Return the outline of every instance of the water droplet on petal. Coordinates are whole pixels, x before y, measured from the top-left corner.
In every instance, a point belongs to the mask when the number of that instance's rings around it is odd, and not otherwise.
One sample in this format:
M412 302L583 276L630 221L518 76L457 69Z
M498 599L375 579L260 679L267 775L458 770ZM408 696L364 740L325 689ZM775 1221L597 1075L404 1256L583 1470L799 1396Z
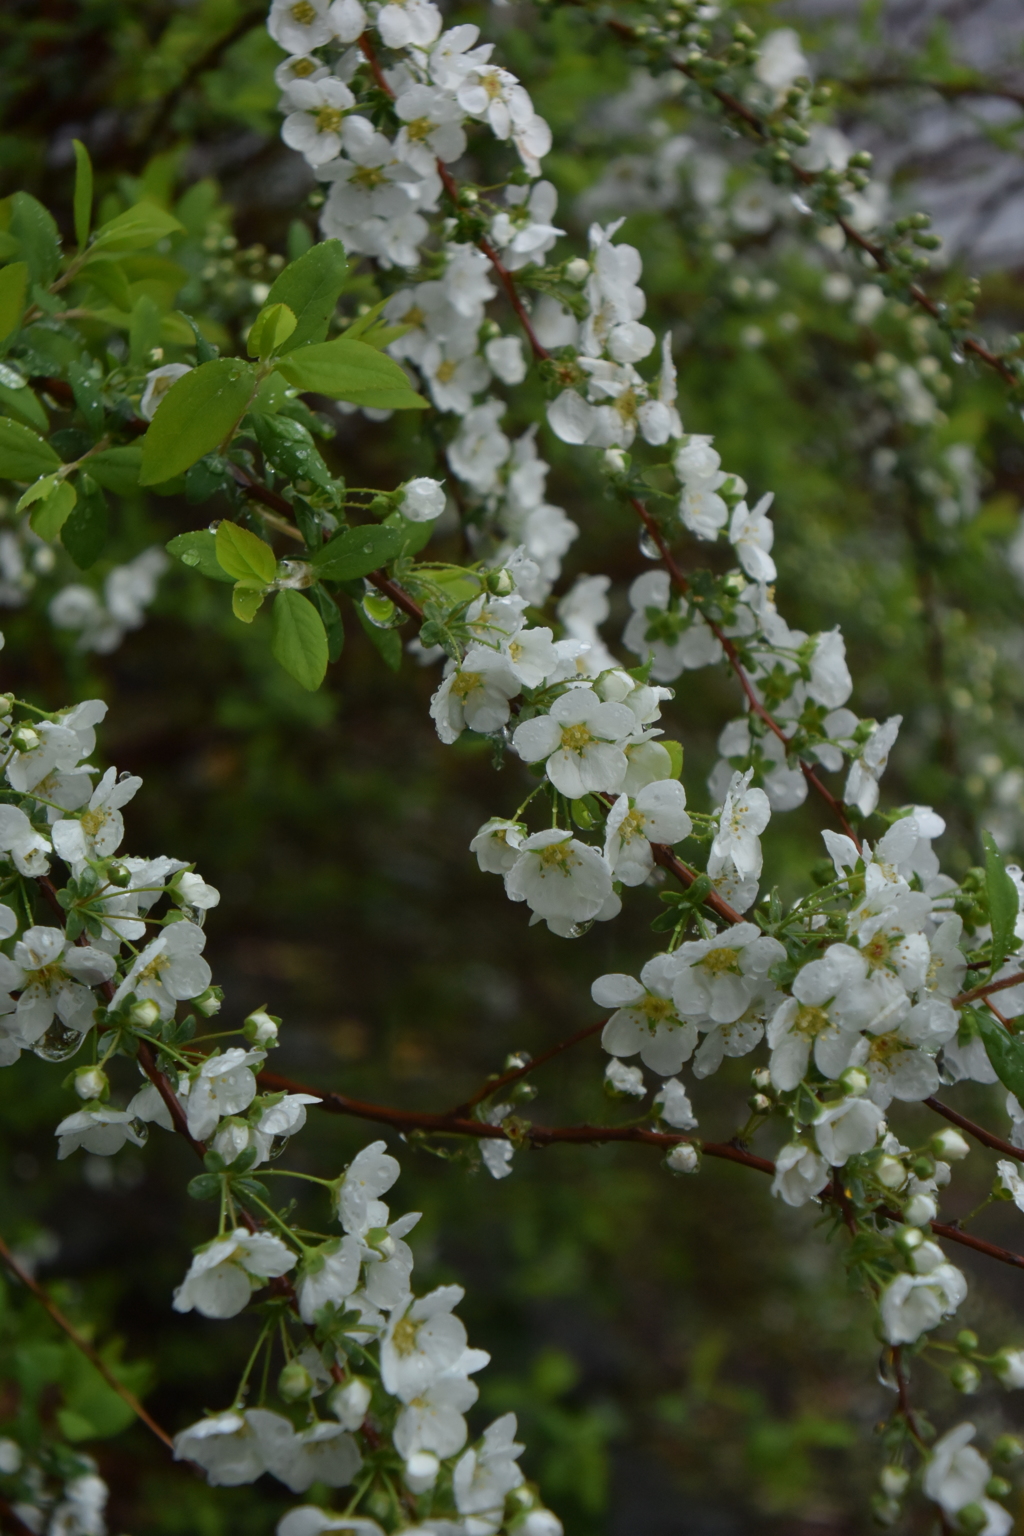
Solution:
M67 1060L77 1052L85 1039L85 1035L68 1027L59 1018L55 1018L48 1029L32 1048L35 1054L45 1060L55 1062Z
M141 1145L145 1144L149 1137L150 1127L146 1122L138 1118L131 1120L131 1129L138 1138Z
M812 209L808 203L798 194L795 193L791 195L791 202L795 209L802 214L809 215L812 213Z
M585 935L593 925L593 920L574 924L569 928L568 937L573 938L579 938Z
M656 541L648 529L642 527L638 539L638 546L641 553L646 559L657 560L661 558L661 552Z
M286 1135L274 1135L271 1140L269 1151L267 1155L269 1161L275 1160L282 1155L287 1148L291 1138Z
M892 1352L889 1348L885 1348L880 1355L876 1374L879 1384L888 1390L895 1392L899 1392L899 1384L895 1372Z
M963 365L965 361L964 353L960 349L953 347L950 352L950 357L952 362L957 365Z

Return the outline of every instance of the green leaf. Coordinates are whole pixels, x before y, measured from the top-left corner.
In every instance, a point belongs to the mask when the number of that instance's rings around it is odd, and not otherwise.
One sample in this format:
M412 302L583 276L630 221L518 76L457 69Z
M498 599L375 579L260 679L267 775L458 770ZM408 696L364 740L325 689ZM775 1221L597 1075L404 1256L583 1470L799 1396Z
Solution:
M401 553L406 556L417 553L424 548L431 538L435 530L434 521L415 522L406 518L399 512L394 512L385 519L383 526L395 529L402 536Z
M28 264L22 260L0 268L0 341L18 329L26 307L29 273Z
M272 653L281 666L306 690L315 691L324 679L329 656L328 640L322 619L310 601L296 591L287 589L277 593L272 610Z
M68 480L56 480L44 497L36 501L30 519L31 528L41 538L47 541L55 539L75 507L77 499L76 488ZM25 500L24 496L19 506L20 511Z
M1012 1035L988 1013L971 1008L963 1011L969 1014L981 1037L990 1062L1001 1082L1024 1103L1024 1038Z
M47 289L57 275L61 251L59 232L56 223L46 208L28 193L16 192L11 199L10 233L18 239L22 258L27 264L31 280Z
M185 232L183 225L170 214L152 202L143 201L103 224L97 232L90 248L90 259L93 253L118 251L124 252L148 248L171 234Z
M236 618L245 623L251 623L262 605L266 595L265 585L256 579L237 581L232 594L232 610Z
M990 833L986 831L983 835L985 853L986 889L992 933L991 974L997 972L1008 954L1019 947L1014 931L1019 911L1019 903L1016 886L1006 871L1004 862Z
M296 316L296 328L288 339L290 352L311 342L323 342L327 335L328 325L347 277L347 261L341 241L334 239L313 246L281 272L271 288L267 300L268 305L281 303L288 306Z
M277 362L278 369L295 388L358 404L384 409L423 409L429 403L411 389L406 375L396 362L363 342L339 340L310 345L297 352L289 352Z
M123 314L129 314L132 308L132 300L128 279L120 262L115 259L97 259L89 264L87 278L116 309Z
M78 481L78 501L61 530L61 540L65 549L78 568L84 571L93 565L102 553L109 536L109 512L103 492L90 476L81 474Z
M138 488L142 459L142 448L136 445L128 445L103 450L89 458L89 473L99 484L121 496L128 496Z
M338 581L355 579L383 566L401 551L403 543L402 530L384 525L368 525L342 531L313 555L311 562L318 577Z
M671 760L672 767L671 778L680 779L683 771L684 751L682 744L675 740L663 737L658 743L667 751Z
M179 535L166 544L167 551L188 567L197 570L204 576L221 582L230 583L235 579L225 571L216 556L216 537L211 531L204 529Z
M229 436L246 409L252 393L255 374L250 365L235 359L218 359L203 364L179 378L165 395L142 442L141 485L153 485L167 481L178 475Z
M252 430L268 462L293 482L309 482L330 493L335 505L340 498L329 470L316 447L308 430L300 423L286 416L267 416L253 412L251 416Z
M221 1179L218 1173L212 1172L205 1172L192 1178L187 1185L188 1196L198 1201L203 1201L215 1198L221 1191Z
M290 307L282 303L273 303L264 307L257 316L247 338L247 350L250 357L264 360L280 348L296 329L296 316Z
M394 671L400 670L402 658L402 644L398 629L383 629L372 623L366 615L360 602L356 601L353 606L363 628L389 668Z
M339 659L344 647L345 631L338 604L329 592L318 584L311 588L309 594L316 605L323 621L328 642L329 661L333 662Z
M132 306L129 327L129 339L130 361L134 369L141 369L148 366L150 352L159 345L161 329L161 310L150 293L142 293Z
M33 389L25 386L16 388L0 383L0 410L42 433L48 432L50 424L46 411Z
M61 461L55 451L36 433L26 426L8 419L0 419L0 478L23 482L32 482L59 466Z
M277 561L268 544L248 530L225 520L218 524L215 541L217 559L225 572L238 581L256 581L266 586L275 580L277 572Z
M73 200L73 209L76 240L80 250L85 248L90 232L93 195L93 170L90 157L84 144L79 139L72 139L72 145L75 153L76 171Z
M79 362L72 362L68 368L68 378L72 388L76 404L82 412L91 431L98 437L102 432L104 423L104 408L101 396L99 383L91 373Z

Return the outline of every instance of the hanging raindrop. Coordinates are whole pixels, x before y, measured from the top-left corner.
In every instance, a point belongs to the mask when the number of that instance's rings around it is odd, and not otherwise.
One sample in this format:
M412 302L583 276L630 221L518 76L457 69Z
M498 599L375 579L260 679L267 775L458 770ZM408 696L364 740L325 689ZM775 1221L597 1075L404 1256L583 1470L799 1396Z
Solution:
M362 609L368 620L376 627L384 629L390 629L401 623L403 616L390 599L374 594L367 594L362 600Z
M891 1349L887 1347L882 1352L879 1358L876 1376L880 1385L888 1390L895 1392L899 1392L899 1383L895 1371L893 1353Z
M655 539L647 528L642 528L638 537L638 546L641 553L646 559L657 560L661 558L661 552Z
M958 348L955 347L950 349L950 357L952 362L957 365L963 365L965 361L964 353Z
M86 1036L66 1026L62 1021L55 1017L48 1029L32 1048L35 1054L42 1059L53 1062L64 1061L76 1054Z
M573 938L579 938L583 936L590 930L593 925L593 920L585 922L573 924L568 931L568 937Z

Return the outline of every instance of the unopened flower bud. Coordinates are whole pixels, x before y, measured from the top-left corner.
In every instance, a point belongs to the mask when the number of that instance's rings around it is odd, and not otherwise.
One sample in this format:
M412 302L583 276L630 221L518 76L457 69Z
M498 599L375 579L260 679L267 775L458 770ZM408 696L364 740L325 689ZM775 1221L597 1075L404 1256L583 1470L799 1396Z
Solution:
M515 591L515 580L511 572L503 567L488 574L487 579L488 590L498 597L507 597Z
M106 1097L109 1091L109 1083L106 1075L100 1067L94 1066L79 1067L75 1073L73 1082L74 1090L78 1097L84 1101L97 1100Z
M884 1154L875 1165L874 1172L876 1179L886 1188L894 1190L903 1186L907 1180L907 1173L903 1164L897 1158Z
M973 1395L981 1385L981 1373L977 1366L969 1361L964 1360L956 1363L950 1372L950 1380L955 1389L965 1395Z
M351 1379L333 1389L328 1398L328 1407L346 1430L353 1431L358 1430L365 1418L372 1394L369 1384L359 1376Z
M1011 1389L1024 1388L1024 1350L1005 1348L998 1352L992 1364L993 1372L1004 1387Z
M1006 1479L998 1475L992 1477L986 1486L985 1492L989 1498L1006 1498L1012 1491L1012 1484Z
M212 1017L219 1013L223 1003L223 990L218 987L211 987L192 1000L191 1004L203 1017L208 1018Z
M387 1259L393 1256L395 1250L394 1245L394 1240L386 1227L377 1227L368 1229L364 1235L364 1242L383 1258Z
M903 1228L895 1235L894 1242L903 1252L908 1255L921 1246L925 1240L923 1234L917 1226L910 1225Z
M642 1072L638 1067L628 1066L617 1058L612 1058L605 1069L604 1084L605 1091L611 1098L645 1097L646 1091Z
M243 1026L243 1033L250 1042L262 1046L272 1046L277 1044L279 1025L279 1021L262 1009L256 1010L247 1017Z
M932 1136L930 1145L936 1156L948 1162L958 1161L968 1156L970 1149L969 1142L957 1131L951 1128L939 1131Z
M126 888L131 884L132 871L124 864L120 862L114 862L108 867L107 876L109 883L121 889Z
M575 257L568 262L565 268L565 277L568 282L582 285L590 275L590 264L584 257Z
M748 1107L756 1114L765 1114L771 1111L773 1104L772 1100L762 1093L756 1093L749 1097L747 1101Z
M838 1079L839 1084L847 1096L856 1097L863 1096L868 1090L871 1084L869 1075L860 1067L854 1066L846 1068Z
M150 1028L160 1020L160 1009L156 1002L151 999L144 999L135 1003L131 1008L129 1017L132 1023L144 1028Z
M691 1174L697 1172L699 1168L700 1158L697 1148L689 1143L680 1143L671 1150L664 1159L665 1166L672 1172L678 1174Z
M440 1468L440 1462L433 1453L426 1451L416 1451L405 1462L404 1481L413 1494L423 1493L435 1484Z
M966 1354L970 1354L977 1350L979 1345L978 1335L973 1330L963 1329L958 1332L955 1342L957 1349Z
M287 1402L295 1402L310 1396L315 1384L313 1378L304 1365L297 1359L293 1359L281 1370L277 1383L279 1395Z
M937 1205L935 1200L931 1195L919 1192L904 1206L903 1211L904 1220L914 1228L927 1225L934 1220L937 1214Z
M13 746L20 752L30 752L39 747L40 743L39 735L31 726L23 725L13 730L11 739Z
M13 693L4 693L0 695L0 718L5 717L11 713L15 701Z
M518 1529L519 1536L563 1536L563 1525L556 1515L551 1511L545 1508L538 1508L531 1511Z
M618 474L624 474L628 468L629 458L621 449L610 448L604 451L603 460L604 467L609 473Z
M1009 1463L1019 1460L1024 1454L1024 1445L1018 1437L1008 1434L1003 1434L996 1439L992 1447L992 1456L994 1460Z
M755 1089L761 1092L765 1092L771 1086L771 1077L769 1069L764 1067L760 1067L753 1070L751 1074L751 1082Z
M880 1484L883 1491L889 1498L898 1498L902 1496L910 1482L910 1474L908 1470L900 1466L889 1464L882 1468L879 1477Z
M522 1051L515 1051L506 1056L503 1068L505 1072L520 1070L530 1064L532 1060L532 1056L528 1052Z
M871 1501L872 1516L876 1523L884 1527L889 1527L895 1524L899 1520L902 1513L901 1506L895 1499L887 1497L883 1494L875 1494Z

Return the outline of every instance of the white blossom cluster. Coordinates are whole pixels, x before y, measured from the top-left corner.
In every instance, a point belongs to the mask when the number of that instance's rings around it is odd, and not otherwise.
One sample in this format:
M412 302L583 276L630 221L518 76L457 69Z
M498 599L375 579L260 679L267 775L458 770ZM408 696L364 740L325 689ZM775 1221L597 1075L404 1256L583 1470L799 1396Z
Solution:
M17 1497L11 1506L14 1516L30 1530L52 1536L108 1536L104 1514L110 1491L92 1458L78 1450L70 1454L71 1467L65 1471L61 1488L58 1493L48 1470L11 1438L0 1436L0 1476L16 1480Z

